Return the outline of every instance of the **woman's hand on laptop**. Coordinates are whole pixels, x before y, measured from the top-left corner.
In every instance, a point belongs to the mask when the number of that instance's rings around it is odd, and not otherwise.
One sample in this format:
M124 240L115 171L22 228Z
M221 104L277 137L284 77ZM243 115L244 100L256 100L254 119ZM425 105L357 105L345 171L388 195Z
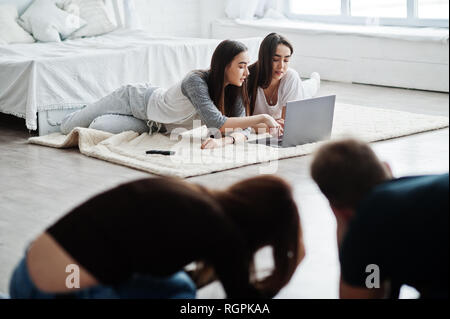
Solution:
M273 137L281 137L283 135L284 131L283 127L281 126L280 126L276 128L271 128L269 132Z
M268 133L273 136L280 136L282 135L284 130L281 124L276 121L273 117L267 114L262 114L258 115L259 119L257 124L253 126L254 130L259 134Z
M276 120L278 124L279 123L282 128L284 129L285 121L284 119L278 119Z

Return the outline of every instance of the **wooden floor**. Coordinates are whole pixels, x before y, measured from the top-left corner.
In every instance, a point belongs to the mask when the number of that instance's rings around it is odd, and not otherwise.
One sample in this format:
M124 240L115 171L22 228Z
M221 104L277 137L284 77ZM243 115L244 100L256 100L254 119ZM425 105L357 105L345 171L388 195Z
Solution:
M53 222L72 208L97 193L124 182L151 175L146 173L87 157L74 150L61 150L26 144L30 133L25 129L24 120L0 114L0 292L6 292L11 271L23 254L26 244ZM335 221L326 202L309 176L310 155L279 161L277 174L285 178L294 185L296 199L300 208L307 252L307 256L298 269L293 279L285 289L279 294L278 298L336 298L339 273L335 235ZM449 168L449 129L445 129L371 144L381 159L389 162L396 176L448 172ZM361 85L323 82L320 95L337 94L338 102L408 111L418 113L449 116L449 94ZM225 187L244 178L258 175L260 167L269 164L260 164L188 179L210 187ZM200 292L200 297L221 297L221 291L213 285ZM257 259L262 262L266 262L264 251Z

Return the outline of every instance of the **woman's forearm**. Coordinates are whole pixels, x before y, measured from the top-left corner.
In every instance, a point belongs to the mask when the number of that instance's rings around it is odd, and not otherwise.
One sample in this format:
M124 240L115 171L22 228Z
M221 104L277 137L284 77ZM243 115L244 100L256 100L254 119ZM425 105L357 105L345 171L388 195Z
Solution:
M232 144L234 143L237 144L243 143L247 140L247 136L242 133L236 132L231 134L230 135L223 138L223 145Z
M220 129L220 130L223 134L228 128L230 130L239 128L244 129L255 126L259 123L263 122L263 120L260 115L253 115L255 116L237 117L232 117L228 118L224 124Z
M202 149L207 149L223 147L229 144L238 144L243 143L247 140L247 136L244 134L239 132L235 132L225 137L214 139L216 138L209 138L204 141L201 146Z

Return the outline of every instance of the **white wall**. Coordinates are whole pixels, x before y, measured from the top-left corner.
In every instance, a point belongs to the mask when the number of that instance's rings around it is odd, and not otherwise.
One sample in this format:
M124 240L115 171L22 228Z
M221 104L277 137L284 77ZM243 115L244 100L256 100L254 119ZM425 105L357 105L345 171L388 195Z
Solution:
M135 5L143 27L154 35L159 36L201 37L209 38L211 34L211 22L224 16L225 0L135 0Z
M302 77L309 77L312 71L319 71L323 80L369 84L434 91L449 92L449 43L432 41L412 41L400 39L390 39L379 37L374 37L340 34L333 32L322 32L314 34L300 30L285 30L275 27L260 27L239 25L229 20L214 21L212 36L216 38L227 37L263 37L271 32L279 32L288 38L292 43L295 49L291 65L299 72Z
M371 84L418 89L449 92L449 68L448 57L449 47L448 43L421 42L376 38L370 38L352 35L337 35L332 33L310 34L299 31L293 31L277 30L273 27L263 29L216 21L224 17L226 0L134 0L143 27L155 36L197 37L223 39L227 38L262 37L273 31L282 33L292 41L296 49L292 66L298 70L303 77L308 77L312 71L318 71L325 80Z

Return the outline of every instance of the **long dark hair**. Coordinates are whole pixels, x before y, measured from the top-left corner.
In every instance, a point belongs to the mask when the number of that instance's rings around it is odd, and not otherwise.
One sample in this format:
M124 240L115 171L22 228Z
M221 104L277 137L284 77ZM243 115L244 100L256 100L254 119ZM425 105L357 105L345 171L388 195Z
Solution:
M294 52L292 44L284 37L276 33L271 33L265 37L260 46L258 61L249 67L250 76L248 82L248 88L250 97L250 111L249 115L253 114L255 107L257 91L258 87L262 87L264 89L268 88L272 80L273 66L273 62L272 60L276 53L279 44L287 46L291 51L292 55Z
M257 250L266 246L271 246L273 250L274 270L269 276L259 281L256 277L253 261L249 266L251 272L250 277L255 278L252 283L257 290L265 297L273 297L288 283L305 253L302 238L302 232L299 214L290 185L281 178L274 176L260 176L239 182L224 191L215 193L214 197L218 200L224 211L241 230L250 248L250 255L254 255Z
M210 97L221 113L229 117L237 116L236 111L234 107L238 98L241 97L246 110L246 114L249 115L249 101L247 85L247 81L245 81L241 87L230 85L223 89L225 78L225 72L226 68L238 54L248 51L248 48L241 42L229 40L225 40L218 45L212 57L209 76L207 81L209 90Z

